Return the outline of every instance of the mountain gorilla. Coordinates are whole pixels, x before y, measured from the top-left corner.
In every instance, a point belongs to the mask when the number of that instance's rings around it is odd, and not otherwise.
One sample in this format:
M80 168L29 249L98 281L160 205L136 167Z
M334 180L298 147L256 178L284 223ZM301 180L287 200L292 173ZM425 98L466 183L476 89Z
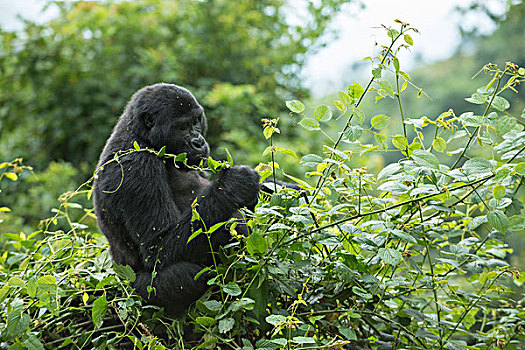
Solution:
M246 166L237 166L222 170L214 181L207 180L196 171L183 166L176 167L171 159L165 161L153 153L145 151L116 156L117 152L133 149L135 141L141 148L149 148L159 151L164 145L166 153L175 154L186 153L188 165L195 165L208 157L209 147L205 139L207 124L203 109L189 91L179 86L168 84L156 84L142 89L134 94L104 148L99 161L93 187L93 198L95 211L100 228L109 241L111 254L117 264L131 266L137 275L133 285L139 294L151 303L165 307L168 313L177 314L182 312L205 292L207 285L206 273L195 280L196 274L212 263L211 250L216 251L231 240L229 231L223 227L210 234L211 247L206 234L202 233L188 243L189 237L198 229L206 230L199 219L192 222L192 203L196 199L196 209L203 220L206 228L240 215L238 209L244 207L252 209L257 204L259 189L259 174Z

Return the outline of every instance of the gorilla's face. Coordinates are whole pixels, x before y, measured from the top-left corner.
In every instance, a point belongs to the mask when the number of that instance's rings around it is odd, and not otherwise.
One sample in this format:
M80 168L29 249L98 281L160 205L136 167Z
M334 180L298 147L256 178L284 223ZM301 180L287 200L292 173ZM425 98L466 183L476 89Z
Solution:
M207 124L203 109L188 90L172 84L157 84L138 91L132 99L128 108L128 113L132 113L138 120L134 127L139 128L139 135L157 150L166 145L166 153L177 155L183 153L187 154L188 165L198 165L202 159L207 159L209 152L209 147L205 139Z

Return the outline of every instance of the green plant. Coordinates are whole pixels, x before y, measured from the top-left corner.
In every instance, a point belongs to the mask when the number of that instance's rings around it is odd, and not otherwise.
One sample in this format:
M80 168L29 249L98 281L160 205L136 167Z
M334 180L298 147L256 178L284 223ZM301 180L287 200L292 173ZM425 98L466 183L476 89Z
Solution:
M507 261L512 252L505 238L525 229L521 188L525 171L525 136L523 125L507 112L509 104L500 94L506 90L515 90L525 79L525 69L508 62L503 68L490 64L482 69L489 81L467 100L482 108L477 112L445 112L435 118L407 118L401 94L411 83L408 75L399 68L398 50L411 45L413 28L397 20L396 28L386 28L391 41L372 62L372 78L364 88L355 83L339 93L335 112L327 104L316 107L310 116L302 102L296 100L286 102L293 118L301 116L300 125L311 132L323 134L327 141L323 153L302 155L299 163L309 169L303 180L294 178L304 190L283 189L261 200L254 213L245 213L252 232L248 238L235 236L235 225L230 225L235 241L217 252L209 292L192 306L186 315L176 320L165 317L160 309L145 305L133 292L129 284L135 273L125 266L112 265L103 236L86 230L82 223L91 213L72 223L65 208L80 194L89 195L89 189L70 194L44 229L46 238L35 240L31 234L19 239L8 238L4 244L10 249L2 255L0 275L0 340L17 348L119 348L126 345L154 349L174 348L293 349L389 348L394 349L521 349L524 343L523 275ZM265 154L270 160L260 168L264 176L274 177L281 169L274 156L277 152L296 157L296 152L278 146L278 120L265 120L264 136L270 142ZM377 175L353 166L355 159L376 152L396 152L402 159L383 168ZM400 110L397 116L376 115L368 120L360 102L368 95L395 100ZM332 136L325 125L343 120L341 130ZM52 226L61 220L69 223L68 231L55 231ZM393 117L402 121L400 130L389 130ZM373 136L374 144L361 144L365 132ZM212 171L228 165L211 162ZM213 228L198 234L213 234ZM153 151L134 149L128 152Z

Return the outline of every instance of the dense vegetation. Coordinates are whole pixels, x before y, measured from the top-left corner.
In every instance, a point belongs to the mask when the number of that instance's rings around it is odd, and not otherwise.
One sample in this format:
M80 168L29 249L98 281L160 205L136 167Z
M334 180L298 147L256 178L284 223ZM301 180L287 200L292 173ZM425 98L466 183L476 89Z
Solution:
M516 90L525 79L525 69L514 64L484 66L480 73L485 80L467 100L482 112L448 110L436 117L407 118L402 99L407 92L418 94L396 56L399 50L412 46L414 29L400 22L387 30L391 41L377 57L370 58L373 73L367 85L351 84L346 91L340 91L334 107L322 104L309 111L300 100L288 100L289 115L279 119L265 119L262 133L269 147L262 154L268 161L258 167L264 176L282 176L289 172L275 161L280 153L308 170L301 179L292 178L304 187L302 191L284 189L261 200L254 213L246 213L253 233L220 250L211 272L217 276L210 281L211 289L181 319L169 319L161 309L144 304L129 286L135 275L129 267L112 265L103 236L94 228L89 181L74 191L63 195L53 217L43 221L38 232L3 233L0 278L0 340L15 349L70 348L119 348L126 347L159 349L182 347L252 349L364 348L417 349L520 349L524 343L525 312L519 289L525 278L507 261L513 250L507 243L508 237L525 228L521 188L525 171L525 136L523 124L508 112L511 103L501 96L504 91ZM279 124L285 119L296 120L307 132L323 136L323 152L299 156L297 151L280 146ZM360 104L366 98L394 100L399 108L400 130L393 128L394 116L379 114L370 117ZM399 161L386 165L377 175L355 165L354 161L387 152L398 153ZM29 169L18 160L1 164L1 183L16 181ZM222 163L210 159L209 172L232 164L232 160ZM2 218L9 221L10 208L2 207ZM338 133L330 131L335 125L342 125ZM201 234L214 234L211 227ZM129 152L153 151L136 148Z

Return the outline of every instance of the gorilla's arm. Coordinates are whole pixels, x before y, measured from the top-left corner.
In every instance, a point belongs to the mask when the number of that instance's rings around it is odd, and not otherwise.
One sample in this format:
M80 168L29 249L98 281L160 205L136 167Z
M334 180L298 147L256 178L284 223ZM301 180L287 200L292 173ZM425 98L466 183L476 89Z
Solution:
M166 180L167 172L164 163L152 153L133 153L121 161L122 170L117 162L107 166L100 178L114 180L112 185L101 183L101 189L112 192L99 195L100 206L119 210L130 238L138 248L146 270L150 271L154 268L161 269L177 261L186 261L201 263L206 261L210 247L207 236L204 232L187 243L190 236L198 229L204 229L200 220L192 221L192 207L178 210L170 194L170 189ZM240 207L253 207L257 203L258 185L258 176L256 172L247 167L233 167L222 172L219 176L197 199L196 209L208 229L217 223L229 220ZM225 230L217 230L210 237L214 251L229 241L229 233ZM118 187L122 171L124 175L122 184ZM117 261L126 260L115 257Z

